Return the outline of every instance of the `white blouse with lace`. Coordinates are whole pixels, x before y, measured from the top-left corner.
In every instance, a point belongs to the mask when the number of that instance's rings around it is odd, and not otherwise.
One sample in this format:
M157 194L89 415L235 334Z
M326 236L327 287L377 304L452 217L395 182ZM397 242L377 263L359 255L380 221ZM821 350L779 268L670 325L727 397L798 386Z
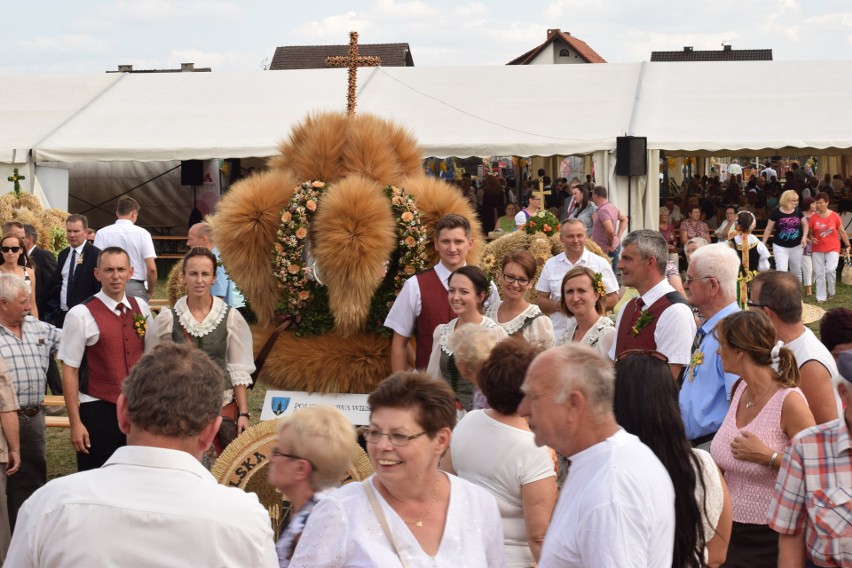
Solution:
M250 328L238 310L234 309L228 310L224 300L213 296L213 306L203 321L199 322L193 317L188 307L185 296L177 300L173 308L163 308L156 317L157 338L145 347L148 352L162 341L171 341L173 329L173 309L185 331L194 338L203 337L215 329L227 314L226 328L227 334L226 361L226 370L229 374L232 385L251 385L251 374L255 369L253 354L253 342ZM224 394L223 405L233 401L233 389L227 389Z
M601 316L586 333L579 343L586 345L594 349L599 353L607 357L610 349L615 339L616 331L615 325L609 317ZM565 332L559 340L558 345L563 345L571 343L577 326L577 320L573 317L568 319L567 327Z
M511 336L522 330L521 334L531 344L536 343L546 349L555 346L555 341L552 320L541 312L540 308L536 304L531 304L522 312L514 318L506 322L499 322L498 317L498 309L502 302L498 301L490 305L486 311L485 315L497 323Z

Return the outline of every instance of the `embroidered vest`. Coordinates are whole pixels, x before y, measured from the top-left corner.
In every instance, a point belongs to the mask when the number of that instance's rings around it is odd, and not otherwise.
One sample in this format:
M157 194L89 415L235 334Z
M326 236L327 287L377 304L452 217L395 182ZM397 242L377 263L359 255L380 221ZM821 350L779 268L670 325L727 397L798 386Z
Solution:
M415 327L416 349L416 358L415 365L416 369L427 369L433 345L433 333L438 325L445 324L452 320L455 315L449 305L447 298L447 290L441 282L433 268L415 276L419 285L421 297L421 312L417 318Z
M624 312L618 328L615 353L616 357L625 351L635 349L643 349L656 350L655 331L660 316L666 309L675 304L679 303L688 305L686 300L676 291L672 291L656 300L646 311L652 316L652 320L640 329L638 334L634 335L632 329L637 320L641 314L639 308L636 303L639 298L634 298L622 308Z
M231 308L227 305L224 317L212 331L201 337L193 337L182 326L176 312L172 309L173 321L172 340L176 343L186 343L190 342L207 354L213 362L223 370L224 376L224 391L232 388L230 377L227 367L227 325L228 313Z
M749 271L750 273L758 270L759 260L760 262L760 256L757 245L758 245L758 241L748 242L748 249ZM745 269L742 260L742 251L743 247L742 242L738 246L734 237L728 240L729 245L736 251L740 259L739 272L741 276L745 275Z
M116 404L121 388L121 384L144 352L144 339L138 335L134 325L134 316L141 313L139 306L134 297L126 296L132 309L124 311L124 315L120 316L110 309L99 299L94 296L83 302L97 323L99 334L98 342L86 348L84 356L85 374L81 368L81 391L93 397Z

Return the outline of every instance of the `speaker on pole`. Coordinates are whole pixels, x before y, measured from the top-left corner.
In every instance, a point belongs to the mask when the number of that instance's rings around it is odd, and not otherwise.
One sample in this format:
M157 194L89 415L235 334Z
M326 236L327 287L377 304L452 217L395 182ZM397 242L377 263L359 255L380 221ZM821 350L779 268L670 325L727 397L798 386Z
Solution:
M181 162L181 186L195 186L203 184L203 162L200 160L187 160Z
M617 138L615 173L620 176L643 176L647 174L647 137L642 137L626 136Z

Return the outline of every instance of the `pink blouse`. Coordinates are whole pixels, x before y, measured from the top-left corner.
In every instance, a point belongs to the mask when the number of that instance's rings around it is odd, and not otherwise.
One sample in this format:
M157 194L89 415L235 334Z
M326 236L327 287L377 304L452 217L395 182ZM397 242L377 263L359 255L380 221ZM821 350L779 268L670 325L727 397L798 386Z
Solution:
M740 435L741 430L746 430L757 436L768 448L779 453L778 464L790 440L780 427L781 413L784 399L791 393L796 392L799 396L803 396L799 388L781 388L769 400L757 416L749 423L738 429L736 423L736 414L745 385L740 385L734 394L727 414L711 445L711 455L724 473L733 506L732 517L734 521L742 523L768 525L767 515L778 471L765 465L734 458L731 451L731 442Z

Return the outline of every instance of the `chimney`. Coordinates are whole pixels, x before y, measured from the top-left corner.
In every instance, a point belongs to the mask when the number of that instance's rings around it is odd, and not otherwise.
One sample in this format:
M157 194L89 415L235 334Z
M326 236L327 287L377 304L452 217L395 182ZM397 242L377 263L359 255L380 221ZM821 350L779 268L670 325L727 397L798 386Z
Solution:
M684 46L683 51L686 52L693 52L693 46Z
M194 70L194 63L181 63L181 72L193 72Z
M731 51L732 47L730 44L727 44L723 45L723 51Z
M118 65L118 72L124 73L128 73L133 71L133 65L127 64L122 64Z
M547 38L548 40L552 38L553 36L558 34L561 33L561 29L548 29L547 32Z

